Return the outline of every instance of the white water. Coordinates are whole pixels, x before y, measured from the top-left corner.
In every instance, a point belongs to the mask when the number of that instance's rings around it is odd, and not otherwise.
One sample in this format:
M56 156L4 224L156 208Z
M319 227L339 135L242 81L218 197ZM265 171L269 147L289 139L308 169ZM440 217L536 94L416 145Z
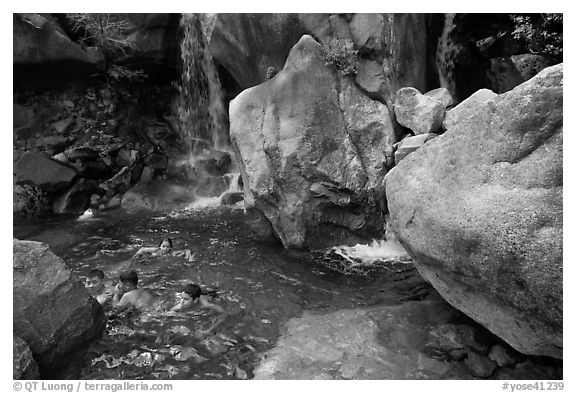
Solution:
M379 261L388 260L392 259L404 263L412 263L406 251L396 239L393 238L388 240L373 240L371 244L357 244L354 246L336 246L330 249L336 254L339 255L351 263L352 266L363 265L369 265Z

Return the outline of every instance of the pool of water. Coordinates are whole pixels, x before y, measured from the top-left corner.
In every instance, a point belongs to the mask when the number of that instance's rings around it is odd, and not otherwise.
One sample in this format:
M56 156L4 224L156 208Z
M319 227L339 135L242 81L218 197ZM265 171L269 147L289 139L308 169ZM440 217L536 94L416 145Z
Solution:
M79 378L88 379L249 379L262 354L276 343L284 324L291 318L300 316L304 310L332 312L341 309L351 309L383 304L392 305L426 297L431 290L410 264L378 261L351 267L349 258L341 258L340 252L290 253L279 245L257 242L245 221L242 209L221 207L162 214L130 215L117 212L83 218L60 218L31 223L14 223L14 238L44 241L83 281L88 270L99 268L105 271L108 278L115 280L118 272L141 246L155 246L166 235L174 240L174 249L190 249L195 255L193 263L178 257L164 256L131 265L140 275L139 286L153 290L167 307L176 303L176 295L186 283L197 283L218 293L210 300L226 309L227 317L214 334L204 338L195 338L195 332L210 326L218 314L210 310L195 310L183 313L163 313L138 315L118 314L110 309L106 332L102 338L90 346L83 360Z

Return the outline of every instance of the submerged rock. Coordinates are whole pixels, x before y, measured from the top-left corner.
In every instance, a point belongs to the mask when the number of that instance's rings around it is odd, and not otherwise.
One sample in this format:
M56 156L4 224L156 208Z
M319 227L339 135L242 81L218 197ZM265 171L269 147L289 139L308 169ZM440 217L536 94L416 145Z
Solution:
M67 267L62 260L50 251L47 245L32 241L21 241L15 239L13 243L13 332L27 342L43 375L50 375L68 364L73 356L93 339L100 336L105 326L104 312L98 302L90 296L78 278Z
M319 248L337 244L354 244L366 239L381 237L384 226L384 211L377 201L381 197L383 176L387 173L386 162L391 162L392 144L396 141L388 110L384 104L370 99L360 92L351 79L342 77L323 62L321 55L321 45L309 36L304 36L293 48L283 70L267 82L244 91L233 100L230 106L231 136L243 177L246 207L261 211L285 247L299 248L304 247Z
M472 378L463 360L446 358L441 351L430 351L431 345L447 351L449 347L439 346L435 332L441 326L459 321L462 315L440 299L411 302L389 307L382 306L361 310L341 310L328 314L304 313L303 317L291 319L286 325L286 331L275 347L267 352L254 371L254 379L429 379ZM478 354L479 359L491 360Z
M563 71L562 64L544 70L534 78L511 91L468 109L466 116L451 124L445 133L408 156L386 177L386 192L392 229L413 259L415 265L425 279L431 283L448 302L482 324L517 350L526 354L543 355L559 358L563 357L562 323L563 319L562 296L562 229Z

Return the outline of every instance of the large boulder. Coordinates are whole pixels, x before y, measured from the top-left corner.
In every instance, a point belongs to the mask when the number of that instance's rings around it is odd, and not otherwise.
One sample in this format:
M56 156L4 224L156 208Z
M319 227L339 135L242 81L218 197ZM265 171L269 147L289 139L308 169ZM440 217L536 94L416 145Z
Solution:
M46 84L56 79L61 81L94 73L102 69L103 63L103 58L95 52L85 50L75 43L50 21L38 14L15 14L13 16L13 61L15 78L20 82L28 83L31 79Z
M375 201L382 197L382 179L387 172L386 163L392 163L392 147L395 137L387 108L381 103L370 99L359 91L351 79L343 77L326 65L320 56L321 45L309 36L304 36L292 50L282 71L266 83L244 91L230 103L231 138L242 173L247 209L254 207L262 212L285 247L308 247L317 248L340 243L350 243L383 235L384 208Z
M64 189L69 186L76 175L76 171L69 167L49 158L42 154L31 151L28 151L21 156L14 166L14 172L17 184L29 184L40 188L47 191L55 191Z
M38 366L32 355L32 353L26 343L19 337L13 334L13 379L18 380L20 379L25 380L31 380L39 378Z
M90 296L77 276L72 273L61 259L50 251L46 244L33 241L22 241L14 239L13 244L13 332L27 343L43 375L49 375L65 366L78 351L93 339L100 336L105 326L105 317L102 307Z
M412 258L423 277L431 283L448 302L485 326L520 352L562 358L563 345L562 334L563 309L562 304L562 222L563 180L562 176L563 124L563 69L561 64L546 69L530 80L511 91L470 108L462 121L451 124L447 131L405 158L386 177L386 187L391 227Z

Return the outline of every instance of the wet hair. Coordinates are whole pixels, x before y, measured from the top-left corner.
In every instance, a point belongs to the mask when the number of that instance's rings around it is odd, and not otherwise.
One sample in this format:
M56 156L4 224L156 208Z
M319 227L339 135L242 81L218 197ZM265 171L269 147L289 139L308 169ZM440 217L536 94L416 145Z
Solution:
M163 244L161 243L168 242L171 248L173 247L172 241L171 239L166 237L166 238L161 239L161 240L158 246L159 247Z
M131 271L124 271L120 274L119 278L122 283L132 283L137 286L138 281L138 277L137 273L133 270L129 270Z
M105 276L103 271L99 269L93 269L88 273L87 278L98 278L102 280L104 280L104 278Z
M187 293L189 295L194 299L200 297L201 294L202 296L202 291L200 287L198 285L194 284L189 284L184 287L183 292Z

